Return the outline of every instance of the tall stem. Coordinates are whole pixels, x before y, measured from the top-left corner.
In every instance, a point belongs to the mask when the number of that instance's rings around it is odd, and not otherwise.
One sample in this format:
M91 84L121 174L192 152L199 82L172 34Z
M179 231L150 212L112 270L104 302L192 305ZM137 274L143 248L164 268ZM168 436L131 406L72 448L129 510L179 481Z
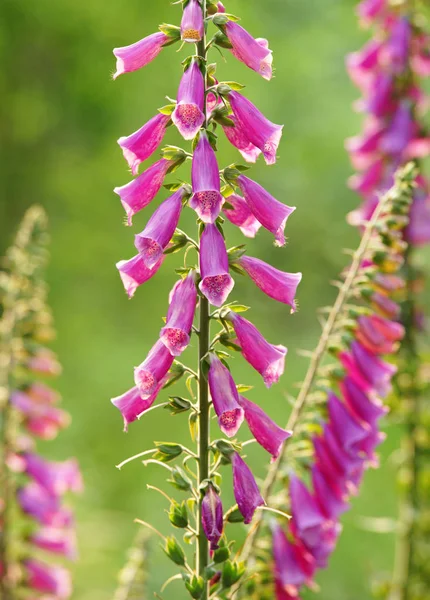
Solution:
M419 509L418 482L419 474L419 448L416 443L417 437L417 429L419 425L420 409L419 372L420 362L417 347L415 317L415 299L414 284L415 276L412 252L409 247L405 257L405 275L407 286L407 295L404 305L402 321L405 327L405 335L402 345L401 355L404 362L404 375L398 386L398 394L401 399L408 402L405 430L404 448L407 458L407 466L409 478L407 492L400 505L399 524L392 588L389 600L409 600L411 597L409 588L414 565L414 541L416 516Z
M198 479L199 489L203 481L209 477L210 411L208 382L203 371L203 360L209 351L210 343L210 327L209 304L207 299L201 294L199 306L200 317L199 330L199 362L198 366L199 384L198 400L199 404L198 439L199 475ZM196 569L199 576L204 578L206 568L209 563L209 546L203 529L201 513L203 494L200 494L200 498L198 514L197 559ZM204 111L206 116L207 65L206 31L206 26L203 38L197 46L198 53L202 60L201 67L203 71L205 91L205 102ZM206 585L201 600L207 600L209 596L209 585ZM206 0L201 1L204 20L207 15L207 9ZM207 122L205 118L205 128L207 128Z
M366 254L380 216L386 208L387 203L391 196L391 189L381 200L371 220L367 226L359 247L355 253L352 264L331 311L313 355L301 389L286 427L290 430L294 430L299 421L308 401L309 395L318 372L319 367L327 349L328 343L338 321L342 314L342 310L345 303L349 298L351 290ZM270 506L270 498L279 473L286 459L287 444L283 449L276 461L272 463L262 488L262 495ZM252 553L263 519L263 515L261 511L256 518L255 522L246 539L241 554L241 560L246 562Z

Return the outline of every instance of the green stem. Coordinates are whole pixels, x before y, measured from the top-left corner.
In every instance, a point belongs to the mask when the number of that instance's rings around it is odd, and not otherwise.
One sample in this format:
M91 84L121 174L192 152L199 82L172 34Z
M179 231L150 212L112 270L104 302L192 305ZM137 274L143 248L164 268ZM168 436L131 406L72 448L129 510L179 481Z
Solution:
M200 486L204 480L209 479L209 456L210 434L210 414L208 382L203 371L203 361L209 350L210 344L210 327L209 304L207 299L201 294L199 307L200 317L199 331L198 398L199 419L198 424L198 462L199 466L198 473L199 504L197 529L198 533L196 540L197 545L196 560L196 569L199 576L205 579L205 572L209 562L209 545L203 529L201 514L203 495L200 491ZM203 59L201 67L203 72L205 83L205 116L206 111L207 68L206 61L207 56L206 39L206 30L203 38L197 46L198 55ZM209 584L207 584L200 600L209 600ZM207 15L207 7L206 0L202 0L202 9L205 20ZM205 120L205 129L208 124Z

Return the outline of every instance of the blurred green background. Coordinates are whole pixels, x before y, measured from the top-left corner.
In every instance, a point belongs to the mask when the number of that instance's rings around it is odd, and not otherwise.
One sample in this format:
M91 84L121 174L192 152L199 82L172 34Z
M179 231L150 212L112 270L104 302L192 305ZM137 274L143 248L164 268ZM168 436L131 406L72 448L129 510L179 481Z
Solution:
M59 385L66 407L73 414L73 426L42 450L53 457L77 455L85 477L86 492L75 501L79 526L80 560L74 568L76 600L104 600L112 597L118 572L136 530L135 516L154 522L166 534L169 529L160 496L145 489L148 482L161 485L164 472L134 462L119 472L114 466L121 460L151 446L152 440L187 439L186 419L155 411L123 433L121 416L108 400L132 386L132 367L142 361L159 332L180 255L169 258L160 272L128 302L115 269L116 261L133 256L133 234L142 229L154 205L136 217L133 231L123 226L124 214L113 188L131 179L115 140L141 127L165 101L166 94L174 98L180 77L180 63L188 49L176 53L177 47L167 48L149 67L113 82L110 77L114 70L113 47L131 43L156 30L159 22L179 23L180 9L164 0L1 0L0 9L0 179L1 199L0 214L1 252L11 240L25 208L37 201L45 206L51 219L52 257L49 273L50 297L59 333L56 347L65 369ZM344 138L358 132L360 120L350 107L357 95L344 70L344 54L359 47L367 35L358 29L352 0L272 0L258 1L227 0L227 10L242 17L244 26L257 37L268 37L275 56L276 76L270 85L226 53L226 64L215 51L212 59L220 62L219 77L244 83L249 97L276 123L286 123L277 166L267 168L260 159L251 176L267 186L277 198L298 208L288 224L289 245L284 249L274 249L271 235L263 231L248 244L249 252L286 270L303 270L304 278L299 291L300 311L292 317L286 307L264 297L249 280L238 278L231 298L252 306L250 316L272 342L286 344L290 349L284 380L269 391L239 356L232 365L236 381L256 385L248 397L260 401L279 422L286 422L290 410L285 395L296 393L294 385L303 375L307 362L296 355L298 349L312 349L319 333L315 309L331 302L335 292L329 283L346 263L342 249L356 245L358 235L345 223L345 215L359 200L345 186L351 170L343 146ZM362 600L370 597L370 578L390 569L393 561L393 537L360 531L356 518L396 515L394 469L386 458L398 443L398 434L393 429L382 451L382 469L368 473L360 497L344 520L344 532L328 571L319 575L323 600ZM172 568L154 543L150 558L150 590L158 591ZM254 447L249 453L258 475L263 475L268 456ZM238 153L221 142L222 166L239 159ZM186 598L180 583L173 583L163 597ZM181 227L193 232L193 214L186 210ZM227 229L230 245L244 241L230 225ZM172 127L166 142L181 143ZM195 348L189 349L186 358L195 361ZM189 175L183 167L180 178Z

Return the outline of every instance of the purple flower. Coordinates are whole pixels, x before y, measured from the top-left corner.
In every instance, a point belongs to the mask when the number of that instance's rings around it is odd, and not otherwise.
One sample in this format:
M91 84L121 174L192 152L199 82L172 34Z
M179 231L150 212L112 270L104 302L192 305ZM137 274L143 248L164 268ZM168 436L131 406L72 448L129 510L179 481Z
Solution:
M266 504L260 493L258 486L250 469L238 453L236 452L232 455L233 477L233 488L234 494L239 510L244 518L244 524L250 524L256 509L261 506Z
M295 297L297 288L302 278L302 273L288 273L281 271L262 261L256 258L247 256L240 257L239 263L260 290L270 297L280 302L290 305L292 314L296 311L296 306Z
M193 195L189 203L191 207L195 210L199 218L205 223L214 223L220 212L223 199L220 192L220 179L218 165L215 153L208 140L206 133L201 132L197 146L194 151L192 163L192 181Z
M212 484L209 484L201 506L201 514L203 529L206 537L210 543L210 549L215 551L218 547L218 543L223 533L223 509L221 500Z
M166 378L162 378L151 395L147 398L143 399L137 386L134 387L117 397L111 399L111 403L121 412L124 422L124 432L128 432L128 425L136 420L147 410L152 406L165 382L166 382Z
M150 269L154 268L160 260L173 235L178 224L182 208L182 200L186 192L186 188L182 187L159 206L152 215L143 231L135 236L135 246L139 253L146 267Z
M354 341L351 345L352 355L358 367L365 378L377 393L383 396L387 395L391 388L390 381L397 370L396 366L389 363L385 362L366 349L358 342Z
M356 331L356 337L365 348L376 354L392 354L395 350L395 344L403 338L404 334L404 328L401 324L377 315L359 317L358 322L358 328Z
M340 401L331 391L328 397L328 408L331 428L344 450L348 453L355 454L359 451L360 445L364 439L368 436L369 430L353 416L345 404Z
M229 114L229 118L234 122L234 126L223 126L224 133L232 145L237 148L245 160L250 163L255 163L261 152L261 150L251 143L247 136L246 132L242 127L234 116Z
M60 528L48 527L42 527L30 536L30 542L35 546L41 549L55 554L64 556L71 560L75 560L77 556L76 537L74 530Z
M118 144L122 149L124 157L128 163L133 175L137 175L140 163L147 159L156 151L164 137L167 124L170 120L170 116L164 115L159 113L151 119L142 127L134 133L126 137L122 137L118 139Z
M230 311L228 318L232 322L237 338L238 342L241 347L243 356L263 377L266 387L270 388L272 384L277 383L284 370L285 357L287 353L287 349L281 345L276 346L269 343L265 339L253 324L238 314Z
M387 4L387 0L362 0L359 4L357 8L357 12L360 18L366 22L370 22L379 17L385 11Z
M194 318L197 299L197 291L195 281L195 272L190 272L186 278L176 283L170 295L170 302L165 326L161 329L160 338L173 356L179 356L185 349L188 345L190 340L189 336Z
M312 465L312 481L314 490L315 498L321 510L328 519L336 519L341 514L349 509L349 505L344 500L341 490L336 485L329 481L317 465Z
M242 27L237 23L233 21L227 21L225 28L226 34L232 46L231 50L234 56L251 69L255 71L268 81L272 78L272 63L273 59L272 52L268 47L268 40L260 39L255 39Z
M394 79L393 74L381 72L372 82L372 87L366 109L377 118L385 117L393 108Z
M272 455L272 462L278 457L285 441L292 435L292 431L288 431L281 428L257 405L239 395L239 402L244 411L245 419L250 430L259 444L268 452Z
M142 399L147 399L152 397L152 396L172 365L174 358L161 340L157 341L149 352L146 358L134 371L134 379Z
M377 311L382 313L386 317L396 320L400 317L401 309L399 304L384 294L376 292L372 295L371 300L372 304Z
M114 49L113 52L117 59L116 72L113 76L115 80L119 75L137 70L149 64L160 52L164 44L169 41L169 37L165 34L161 32L156 32L133 44L128 46Z
M26 474L49 492L52 496L57 497L62 495L69 491L78 492L82 490L82 480L78 465L76 460L72 459L62 462L50 462L33 453L27 452L23 456Z
M291 475L290 479L289 490L290 494L292 515L295 527L299 537L308 547L314 545L318 540L319 529L323 525L325 518L318 506L317 502L303 482L295 475Z
M23 512L42 525L54 527L68 527L72 525L73 519L72 513L67 509L61 506L58 498L54 496L44 487L33 481L18 490L17 495L19 506Z
M224 303L234 286L234 282L229 273L229 266L227 253L224 240L221 234L215 224L207 224L200 240L200 267L201 281L199 285L200 290L212 305L219 307Z
M233 207L229 208L223 207L223 211L228 220L239 228L246 237L254 238L261 226L261 224L254 216L245 200L240 195L233 194L225 200Z
M315 570L314 560L310 554L306 549L290 542L287 537L284 531L275 520L271 522L272 535L272 546L275 565L275 574L281 588L294 598L298 595L298 588L311 581Z
M35 590L44 594L48 594L60 600L65 600L71 597L72 591L71 574L64 568L59 566L46 564L32 559L29 559L24 562L25 574L27 585L30 589Z
M237 183L243 194L248 205L256 219L269 231L275 235L275 245L282 246L285 244L285 237L284 232L287 220L291 213L295 211L296 207L290 207L281 203L272 196L259 184L243 175L240 175L237 179Z
M242 95L232 90L229 94L229 100L235 119L251 143L262 151L268 165L276 163L276 153L281 139L283 126L274 124L270 121L247 99Z
M239 402L239 396L233 379L229 371L215 354L210 354L209 360L210 364L208 375L208 381L212 400L215 411L218 417L219 426L222 432L229 437L235 436L241 425L244 419L244 411Z
M383 152L392 156L400 158L404 154L406 149L414 134L414 124L412 114L412 108L409 102L402 102L399 105L391 120L389 127L384 136L381 144L381 148Z
M172 161L162 158L129 183L123 186L114 188L114 192L120 196L121 202L126 212L128 225L132 225L132 217L150 203L155 197L159 191L169 168L173 164Z
M391 69L397 74L399 74L407 68L410 52L411 34L411 26L407 17L397 19L392 28L390 36L386 44L385 50Z
M155 275L161 266L165 258L164 253L160 258L158 262L151 268L147 267L144 262L142 256L139 254L128 260L119 261L116 265L126 292L130 299L134 294L137 288Z
M416 194L413 201L410 212L410 220L406 230L406 237L407 241L415 246L421 246L430 243L430 199Z
M204 35L204 24L202 8L197 0L190 0L184 9L181 24L181 39L186 42L195 43L200 42Z
M345 377L340 386L342 393L344 399L353 414L357 416L359 420L373 427L376 421L388 412L388 409L378 399L369 397L366 393L362 391L350 377Z
M204 109L204 79L197 62L193 60L181 79L177 99L177 104L172 116L172 120L185 140L192 140L196 135L203 124L205 119L203 111Z

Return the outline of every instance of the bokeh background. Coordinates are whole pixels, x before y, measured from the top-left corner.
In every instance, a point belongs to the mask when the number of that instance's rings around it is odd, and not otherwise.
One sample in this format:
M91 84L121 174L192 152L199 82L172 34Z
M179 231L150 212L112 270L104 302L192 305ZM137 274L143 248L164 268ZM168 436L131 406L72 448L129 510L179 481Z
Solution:
M141 362L157 336L180 255L169 258L157 276L138 292L131 302L125 296L114 263L133 254L133 234L141 230L154 206L135 217L133 231L123 226L124 212L112 189L131 179L115 140L141 127L165 101L166 94L174 98L180 77L180 63L187 51L169 47L145 70L111 81L114 68L113 47L131 43L154 31L160 22L179 23L180 9L163 0L2 0L0 4L0 191L0 251L10 242L25 208L37 201L49 212L52 237L52 259L48 274L51 299L59 335L55 345L65 369L59 385L67 409L73 414L73 425L43 450L53 457L77 455L85 477L86 492L75 501L79 526L80 560L74 568L76 600L104 600L112 597L120 567L136 531L135 516L149 520L166 533L169 527L160 496L145 489L148 482L161 485L164 472L135 462L118 472L115 463L150 446L153 440L187 439L186 419L155 411L123 433L121 416L108 400L132 386L132 367ZM295 382L299 382L308 363L296 351L314 347L319 330L315 309L332 302L335 292L329 283L346 263L343 249L357 244L357 234L345 223L345 216L359 201L345 185L351 171L343 146L344 138L358 131L360 120L350 107L357 95L344 70L344 54L359 47L367 35L358 29L352 0L270 0L258 1L227 0L227 9L243 18L243 25L256 36L268 37L275 55L276 78L269 84L225 53L226 63L214 52L213 60L220 60L219 77L244 83L250 98L276 123L286 123L277 166L267 168L260 159L252 176L270 189L277 198L298 208L288 223L289 246L275 250L270 234L263 231L249 243L249 252L288 271L303 270L304 278L299 291L300 311L292 317L286 307L264 297L251 282L238 277L232 298L252 306L251 317L271 341L289 346L287 370L282 382L269 391L239 356L232 366L236 381L256 385L248 397L261 402L278 422L286 422L290 408L285 396L296 393ZM322 600L363 600L370 597L370 579L392 568L394 537L360 530L360 517L394 517L396 512L394 466L388 457L398 444L398 432L392 427L382 451L380 471L367 473L361 495L354 503L354 510L344 518L344 532L328 571L319 576ZM150 589L157 592L172 569L154 542L149 559ZM268 457L253 446L249 453L258 475L263 476ZM186 598L180 583L173 583L163 598ZM221 141L224 166L240 156ZM226 227L231 245L244 241L234 227ZM187 210L181 226L193 232L193 214ZM172 127L167 143L181 143ZM189 349L187 359L195 360L195 348ZM188 177L184 167L178 176Z

